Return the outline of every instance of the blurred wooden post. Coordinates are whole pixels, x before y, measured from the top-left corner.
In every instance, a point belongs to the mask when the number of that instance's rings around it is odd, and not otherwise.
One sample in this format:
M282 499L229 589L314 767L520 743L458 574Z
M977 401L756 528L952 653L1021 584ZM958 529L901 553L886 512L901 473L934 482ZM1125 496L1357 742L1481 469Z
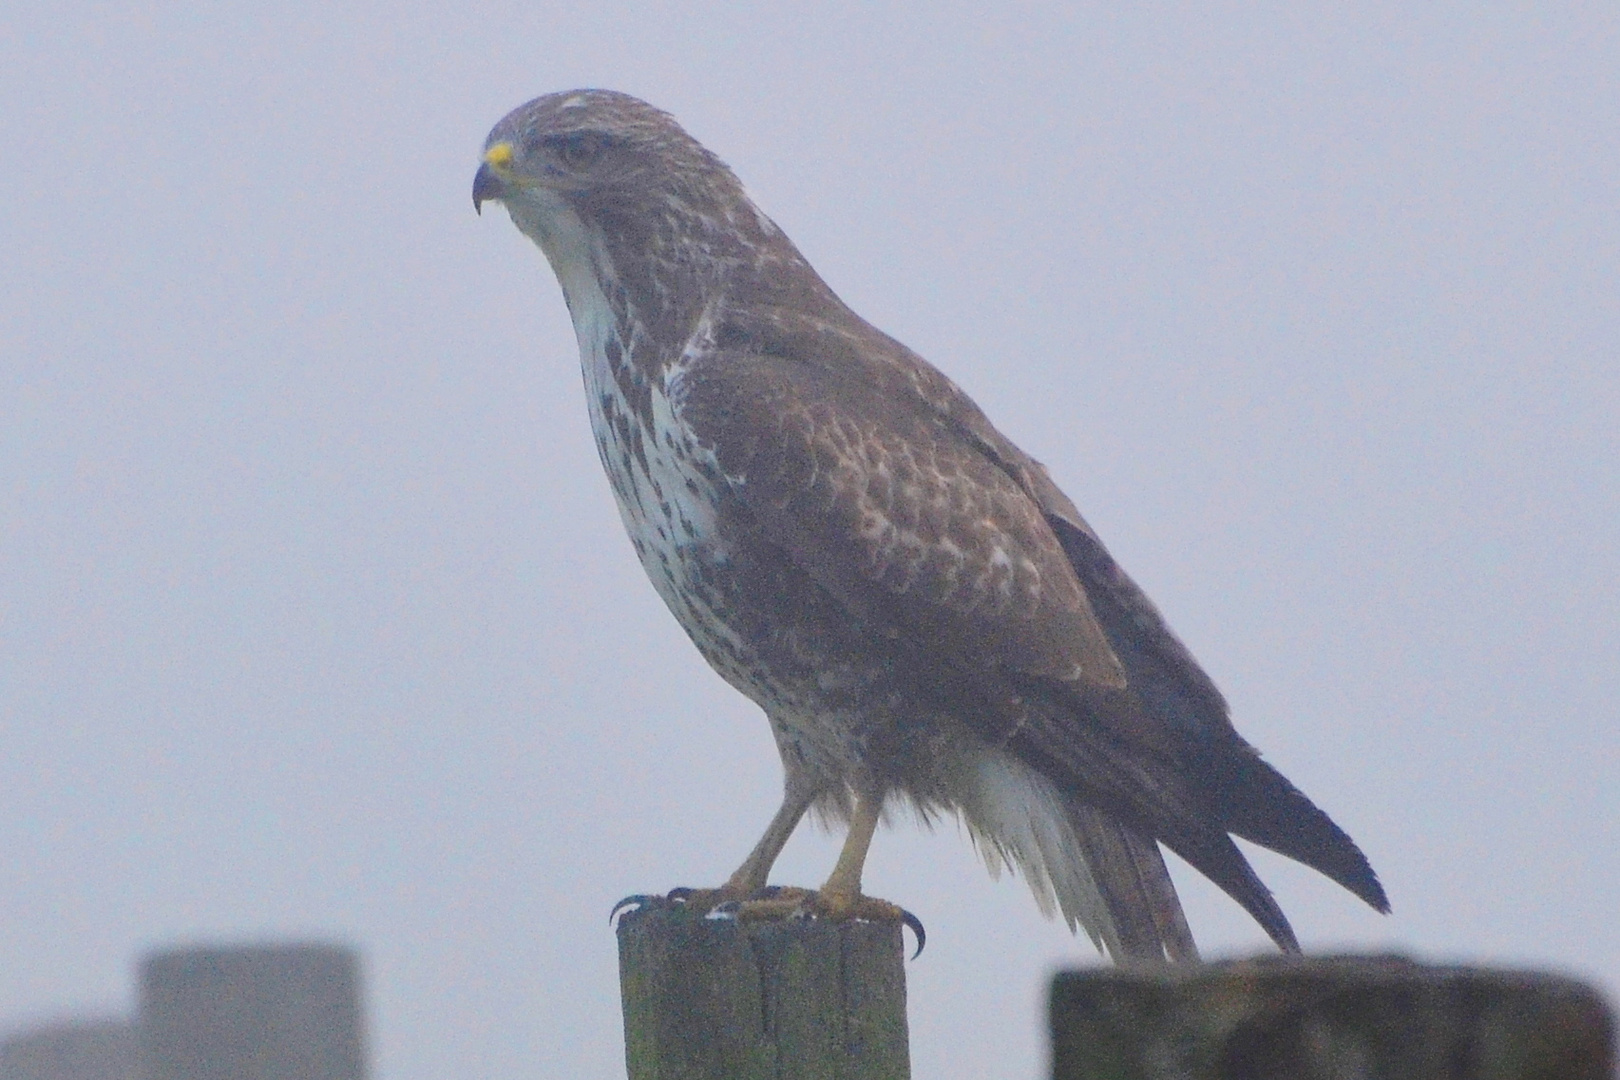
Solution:
M1431 967L1395 957L1272 959L1186 968L1100 970L1059 974L1054 980L1050 1012L1055 1080L1361 1080L1615 1080L1614 1021L1600 995L1583 984L1553 975L1459 967Z
M864 923L833 924L799 920L743 924L731 919L695 918L679 910L651 909L626 912L618 926L628 1080L905 1080L910 1077L902 941L899 927Z
M366 1070L358 959L350 950L336 946L294 944L238 947L209 947L174 950L146 957L140 967L138 1034L145 1080L365 1080Z
M52 1024L13 1035L0 1044L0 1080L139 1080L135 1030L128 1021L120 1019L72 1021Z

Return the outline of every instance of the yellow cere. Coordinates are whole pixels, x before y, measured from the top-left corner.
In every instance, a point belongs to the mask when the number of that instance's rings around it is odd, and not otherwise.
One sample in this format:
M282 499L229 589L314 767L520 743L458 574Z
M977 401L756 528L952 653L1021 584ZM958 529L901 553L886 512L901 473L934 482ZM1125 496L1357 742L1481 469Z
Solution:
M502 141L490 146L484 154L483 159L486 163L498 167L504 167L509 166L513 158L513 149L510 143Z

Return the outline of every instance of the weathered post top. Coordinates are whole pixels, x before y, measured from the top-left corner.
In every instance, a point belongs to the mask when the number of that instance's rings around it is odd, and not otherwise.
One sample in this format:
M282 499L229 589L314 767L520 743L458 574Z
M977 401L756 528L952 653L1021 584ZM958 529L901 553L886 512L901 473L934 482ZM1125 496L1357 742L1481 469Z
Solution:
M682 910L654 907L625 913L618 925L628 1080L907 1080L909 1069L902 940L899 926L857 922L836 923L802 920L744 923L734 919L696 917Z
M1339 958L1280 958L1181 968L1106 969L1060 973L1053 982L1050 1017L1055 1080L1405 1080L1615 1080L1615 1022L1599 994L1575 980L1540 973L1422 965L1400 957L1343 957Z

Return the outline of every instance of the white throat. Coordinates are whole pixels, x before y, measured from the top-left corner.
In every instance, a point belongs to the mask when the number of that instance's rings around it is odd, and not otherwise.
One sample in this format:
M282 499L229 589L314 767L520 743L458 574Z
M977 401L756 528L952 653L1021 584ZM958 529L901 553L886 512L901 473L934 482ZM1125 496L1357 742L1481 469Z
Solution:
M617 277L600 234L561 199L545 193L541 198L508 203L513 222L545 252L563 289L577 336L591 425L624 525L654 586L687 627L706 622L690 613L695 601L682 580L692 561L675 557L679 548L704 547L708 558L725 558L716 533L714 474L699 467L699 460L712 460L712 454L673 435L684 427L676 417L669 386L660 377L647 386L646 412L637 411L626 398L621 378L638 330L624 321L634 316L616 309L603 288L612 289ZM714 634L730 636L717 620L706 620L715 624ZM671 379L679 381L681 363Z
M599 233L589 227L565 201L553 193L541 190L528 197L509 201L506 205L514 224L544 252L562 288L576 332L589 387L593 357L600 363L607 340L618 335L617 318L602 288L602 281L612 279L612 267Z

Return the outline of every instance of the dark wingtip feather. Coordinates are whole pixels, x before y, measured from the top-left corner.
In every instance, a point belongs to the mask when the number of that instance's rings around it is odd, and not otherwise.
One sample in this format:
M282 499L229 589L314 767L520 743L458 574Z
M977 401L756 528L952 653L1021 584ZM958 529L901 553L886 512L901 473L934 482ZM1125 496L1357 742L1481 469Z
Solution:
M1352 839L1332 819L1257 753L1245 746L1217 770L1216 794L1225 827L1234 834L1310 866L1350 891L1380 913L1390 912L1388 897L1369 861Z
M1225 832L1194 837L1185 837L1165 840L1169 847L1239 903L1260 925L1282 952L1299 955L1301 948L1289 922L1267 886L1261 881L1246 858Z

